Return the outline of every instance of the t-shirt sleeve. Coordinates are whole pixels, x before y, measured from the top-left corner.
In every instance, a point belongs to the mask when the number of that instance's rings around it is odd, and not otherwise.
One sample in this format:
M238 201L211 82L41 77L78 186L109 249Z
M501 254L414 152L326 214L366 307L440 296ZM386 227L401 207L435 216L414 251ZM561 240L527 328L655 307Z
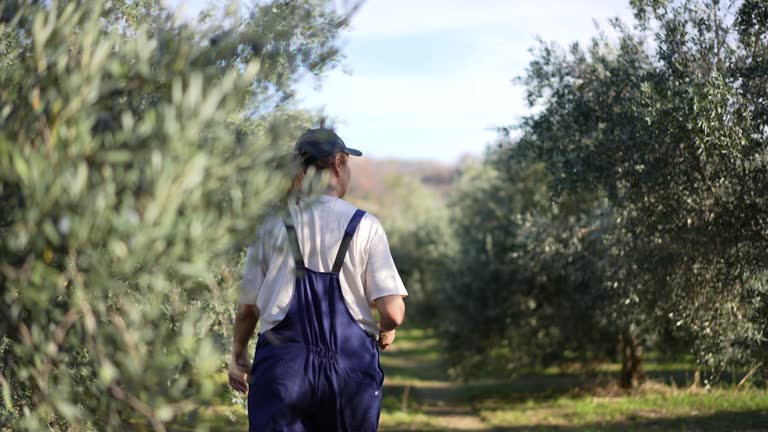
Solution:
M243 267L243 275L238 296L238 303L244 304L256 305L258 297L266 276L268 265L268 256L266 252L269 248L267 244L274 241L274 235L276 228L281 226L280 219L269 218L258 228L256 236L257 240L253 245L248 247Z
M239 304L245 304L256 305L259 292L265 277L265 273L261 261L261 248L259 244L248 247L244 264L243 276L239 291L238 300Z
M390 295L400 295L404 297L408 295L394 262L391 253L387 237L381 224L373 217L374 224L372 231L370 244L365 272L365 291L367 299L372 305L376 299Z

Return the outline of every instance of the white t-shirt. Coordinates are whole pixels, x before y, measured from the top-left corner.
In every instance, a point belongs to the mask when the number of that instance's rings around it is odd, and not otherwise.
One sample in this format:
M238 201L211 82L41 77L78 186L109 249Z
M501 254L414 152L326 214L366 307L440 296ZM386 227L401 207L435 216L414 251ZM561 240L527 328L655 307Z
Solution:
M389 295L407 296L407 292L395 266L384 230L380 222L372 215L366 213L360 222L351 242L340 273L340 284L344 300L353 318L371 335L378 335L377 325L371 309L376 299ZM287 313L293 295L295 283L295 265L287 240L287 233L282 218L272 216L258 229L257 243L248 248L239 298L239 303L256 305L260 312L261 332L269 330L280 322ZM330 273L347 226L357 208L341 199L327 195L323 195L290 207L305 265L308 269Z

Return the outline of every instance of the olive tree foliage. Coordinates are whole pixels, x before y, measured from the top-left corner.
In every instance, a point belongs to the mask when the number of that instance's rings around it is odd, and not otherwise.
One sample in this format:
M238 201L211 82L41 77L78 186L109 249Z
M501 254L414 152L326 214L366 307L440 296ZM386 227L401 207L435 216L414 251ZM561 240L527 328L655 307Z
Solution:
M768 180L766 167L765 70L768 4L761 1L730 1L702 0L654 1L632 1L638 21L633 31L616 21L617 43L598 39L587 53L574 45L569 52L542 47L523 79L531 105L544 108L524 121L523 134L538 145L538 152L553 177L556 195L588 190L604 191L609 201L613 228L606 237L610 244L605 285L631 306L631 314L659 328L678 327L692 335L692 348L698 359L717 370L728 364L752 365L765 363L766 314L766 204Z
M469 362L496 357L510 365L547 361L547 353L607 353L611 339L619 342L624 387L642 382L642 349L669 335L686 336L688 343L675 343L693 352L701 362L716 372L728 365L765 365L766 302L768 170L766 164L766 56L768 52L768 4L761 1L676 0L632 1L637 21L632 27L615 20L611 22L613 36L598 35L587 48L574 44L566 49L541 42L525 75L519 81L534 112L519 125L520 139L502 139L501 148L491 152L479 174L466 177L455 225L463 270L454 275L449 298L459 319L451 323L455 358ZM581 326L589 330L561 340L560 333ZM530 293L551 293L535 299ZM472 337L460 337L468 329Z
M245 20L235 15L206 26L179 23L154 0L41 1L3 2L0 28L0 336L0 424L16 430L124 430L132 424L148 423L157 431L176 416L194 411L213 395L215 373L223 364L214 336L221 333L234 296L229 288L235 276L226 258L249 241L255 225L288 188L281 147L287 131L308 121L308 117L291 109L289 95L299 73L320 74L338 60L335 36L348 20L319 0L261 3Z
M483 164L467 170L463 175L452 205L455 210L452 221L458 246L455 258L446 272L442 304L447 313L442 326L453 369L458 375L469 376L490 370L508 374L528 368L604 359L612 353L617 341L604 311L607 298L600 295L602 242L599 235L601 216L592 203L598 200L577 196L559 203L552 203L548 186L551 180L544 164L534 158L524 145L507 143L489 152Z
M526 75L519 80L525 87L527 100L531 107L542 107L539 112L525 119L521 126L522 136L518 145L527 149L534 159L541 162L551 177L547 186L556 202L576 194L584 197L584 207L576 211L583 214L582 229L591 230L590 225L597 225L591 235L599 236L602 247L596 256L602 269L593 285L595 298L604 300L601 309L617 336L622 359L622 385L626 387L638 384L643 380L641 346L653 337L657 313L649 314L637 308L637 288L645 285L654 273L636 272L637 266L646 263L640 256L627 254L625 248L638 238L627 229L626 218L634 214L623 215L616 199L635 187L616 178L621 172L638 169L636 155L631 153L640 145L652 145L641 137L649 128L641 110L642 90L653 67L643 38L631 32L619 22L613 22L619 41L610 43L605 35L596 37L586 50L575 43L566 50L556 45L543 43L536 49ZM587 151L601 152L602 158L585 157ZM600 215L597 220L589 214ZM599 175L607 181L600 182ZM658 183L664 179L653 178Z
M415 179L399 178L391 180L392 198L389 209L382 209L381 219L387 233L393 258L409 294L407 301L409 325L419 325L433 327L438 325L440 298L445 280L445 267L455 255L455 243L449 225L449 212L445 200L437 191L431 190Z

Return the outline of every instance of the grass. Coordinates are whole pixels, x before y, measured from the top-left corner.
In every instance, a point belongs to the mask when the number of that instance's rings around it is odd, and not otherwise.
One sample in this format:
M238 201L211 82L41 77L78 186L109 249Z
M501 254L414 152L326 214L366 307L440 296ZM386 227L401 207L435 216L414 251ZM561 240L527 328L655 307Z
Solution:
M731 430L766 430L768 426L768 397L764 390L735 391L731 390L716 390L711 392L682 390L670 390L666 388L654 388L631 394L601 397L564 397L546 402L532 400L524 403L506 404L481 403L478 407L479 414L490 427L506 430L557 431L562 430L585 431L628 431L667 430L671 431L704 430L720 431Z
M505 379L488 379L459 383L448 380L446 368L442 364L434 335L423 331L401 331L391 353L383 353L382 364L388 376L385 388L386 395L380 430L387 432L404 431L436 431L469 430L537 432L554 431L768 431L768 393L765 389L749 388L742 390L719 388L708 390L687 388L695 369L691 363L650 358L646 365L646 372L654 380L639 390L627 392L616 387L617 366L611 364L601 365L591 370L589 375L552 369Z
M486 379L461 383L450 379L440 355L438 341L433 333L419 329L398 331L398 338L392 348L382 353L382 365L386 374L380 432L420 431L508 431L512 432L663 431L741 431L745 432L768 431L768 391L762 388L737 388L691 389L685 384L693 375L692 364L684 362L666 362L651 358L645 368L654 380L639 390L627 392L617 388L615 384L616 368L612 365L602 365L587 375L568 368L567 372L552 369L505 379ZM247 430L247 418L243 403L230 402L225 391L217 405L203 409L197 418L175 424L168 430L177 431L209 430L214 431ZM221 386L227 385L223 374Z

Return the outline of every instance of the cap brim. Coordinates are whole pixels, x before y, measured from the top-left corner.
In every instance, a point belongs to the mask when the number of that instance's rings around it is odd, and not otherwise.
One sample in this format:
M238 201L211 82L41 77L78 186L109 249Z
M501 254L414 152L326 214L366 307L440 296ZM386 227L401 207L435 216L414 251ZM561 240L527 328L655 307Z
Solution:
M364 154L360 151L355 149L350 148L346 148L344 151L348 154L354 156L361 156Z

